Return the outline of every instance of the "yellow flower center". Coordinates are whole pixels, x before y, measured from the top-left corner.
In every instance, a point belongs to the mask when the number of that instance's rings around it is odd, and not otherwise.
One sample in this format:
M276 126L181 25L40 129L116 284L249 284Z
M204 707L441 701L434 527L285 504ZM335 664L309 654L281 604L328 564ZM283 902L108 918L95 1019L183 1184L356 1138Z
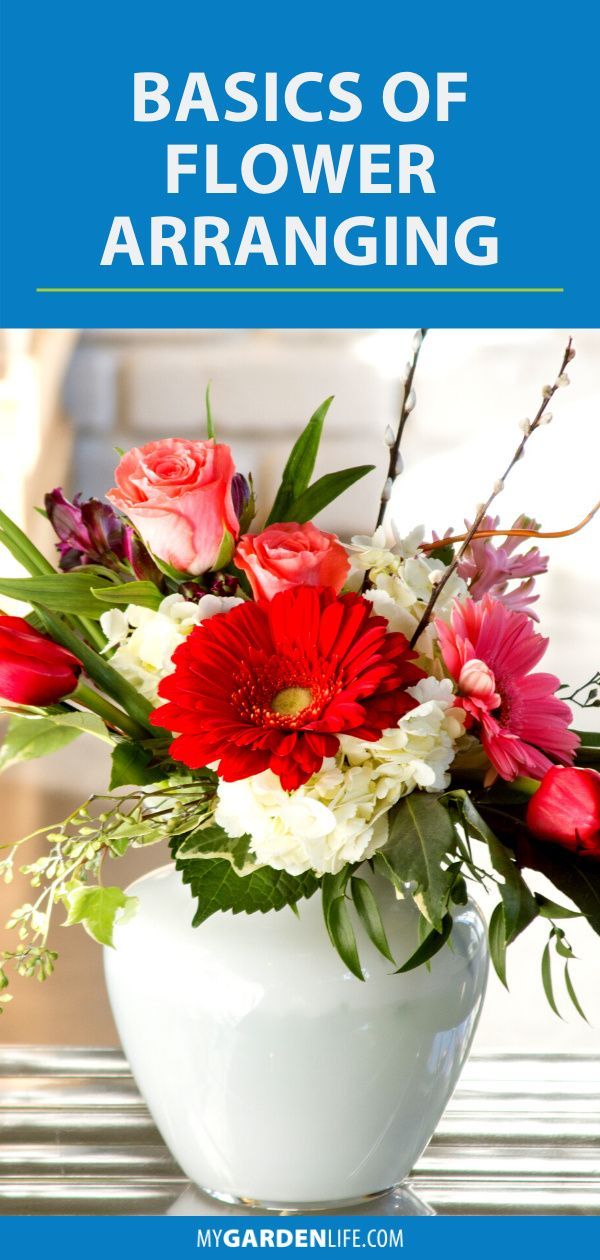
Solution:
M271 708L273 712L283 716L295 716L311 705L313 699L312 692L308 689L299 685L282 689L271 700Z

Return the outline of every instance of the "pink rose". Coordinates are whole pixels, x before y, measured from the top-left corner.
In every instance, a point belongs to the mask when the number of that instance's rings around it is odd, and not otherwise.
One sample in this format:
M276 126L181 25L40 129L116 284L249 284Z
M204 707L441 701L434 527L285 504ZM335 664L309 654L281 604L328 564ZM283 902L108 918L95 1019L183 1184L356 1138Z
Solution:
M332 587L338 595L351 568L346 552L335 535L323 532L311 524L282 523L270 525L261 534L244 536L238 546L235 556L235 563L248 576L255 598L272 598L277 593L299 585Z
M232 499L232 482L235 470L230 448L213 440L197 441L169 438L132 449L123 456L115 472L116 487L106 495L113 505L126 515L136 528L150 551L158 558L179 571L197 575L222 566L230 560L240 530Z

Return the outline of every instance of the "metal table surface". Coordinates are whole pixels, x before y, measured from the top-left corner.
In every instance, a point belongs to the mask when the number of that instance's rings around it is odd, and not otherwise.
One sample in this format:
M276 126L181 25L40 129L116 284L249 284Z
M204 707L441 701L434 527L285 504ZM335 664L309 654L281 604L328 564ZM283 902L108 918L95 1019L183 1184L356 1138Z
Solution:
M0 1048L0 1215L43 1214L181 1214L190 1215L229 1214L241 1210L216 1204L192 1189L164 1145L139 1094L123 1055L114 1049ZM600 1214L600 1064L589 1056L504 1056L472 1057L435 1135L411 1176L411 1194L388 1195L354 1211L369 1215L420 1214Z

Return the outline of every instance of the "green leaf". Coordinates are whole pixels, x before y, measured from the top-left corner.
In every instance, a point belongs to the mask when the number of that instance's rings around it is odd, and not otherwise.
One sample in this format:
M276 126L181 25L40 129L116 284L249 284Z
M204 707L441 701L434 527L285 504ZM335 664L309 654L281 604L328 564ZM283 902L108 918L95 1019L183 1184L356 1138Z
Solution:
M600 863L592 858L581 857L571 852L563 851L558 845L538 843L530 841L524 852L518 854L522 864L542 873L549 879L556 889L574 903L596 933L600 936Z
M551 957L550 953L551 947L551 938L546 945L543 951L541 969L543 986L547 1001L554 1013L561 1019L562 1019L555 1000L552 980L551 967Z
M398 969L396 974L403 974L424 964L434 957L442 948L449 938L453 927L453 920L452 915L448 913L443 918L440 932L434 929L429 931L417 949L402 966Z
M491 959L496 972L503 985L508 989L506 970L506 937L503 906L500 902L494 909L489 922L488 935L490 954Z
M364 982L364 976L359 959L356 939L345 897L339 896L333 898L328 910L327 921L330 937L340 957L351 972L358 979Z
M52 753L74 741L80 733L77 729L56 725L51 719L43 717L36 718L12 717L8 724L0 752L0 772L22 762Z
M80 887L72 891L68 896L68 914L65 926L82 923L88 933L102 945L113 946L113 931L118 914L119 921L123 922L130 918L137 908L138 898L127 896L121 889L114 887L99 887Z
M266 524L278 523L292 519L288 513L289 506L307 489L313 473L322 433L325 417L334 398L329 396L315 412L293 447L282 475L282 480Z
M66 574L54 574L26 578L0 579L0 594L31 604L36 605L68 615L79 615L97 619L101 616L103 610L98 598L92 592L92 586L100 583L97 573L83 570ZM106 583L106 588L110 589L112 584Z
M215 436L215 432L211 406L210 391L210 381L206 387L205 395L206 417L207 438L210 440L214 440Z
M504 882L498 886L504 908L504 923L506 935L506 944L510 944L538 916L539 908L516 863L513 852L499 840L475 806L467 792L462 790L451 793L451 798L457 800L467 831L482 841L487 845L494 870L501 876Z
M373 944L383 956L393 964L395 963L389 944L375 895L367 882L361 878L353 876L350 882L352 897L360 919L366 932Z
M132 581L120 584L106 584L100 587L92 587L91 592L93 597L104 605L114 607L134 605L157 610L164 597L152 581Z
M437 931L441 932L453 878L452 873L444 869L442 862L456 851L457 837L453 821L438 795L415 791L404 798L390 813L389 838L381 850L401 883L416 885L412 895L424 916Z
M285 513L279 520L296 522L300 524L311 520L325 507L341 495L357 481L373 470L374 465L364 465L324 475L310 486L290 504Z
M570 974L568 961L566 962L564 972L565 986L569 997L576 1011L585 1022L589 1024L589 1021L581 1005L575 990L573 984Z
M166 773L164 767L156 766L150 768L151 756L150 752L133 741L127 740L122 740L115 746L112 756L112 765L109 792L124 786L137 785L145 785L164 780Z
M590 747L600 748L600 733L594 732L576 730L574 733L579 737L582 746L587 748Z
M318 887L318 881L311 872L296 877L269 867L261 867L245 875L239 875L227 858L207 859L203 861L178 856L179 842L175 839L171 844L171 850L175 857L176 867L199 904L193 920L193 926L198 926L216 912L230 910L234 913L265 913L271 910L279 910L300 900L312 896Z
M535 898L540 916L551 920L556 919L566 919L582 917L581 912L561 905L547 898L541 894L536 893Z

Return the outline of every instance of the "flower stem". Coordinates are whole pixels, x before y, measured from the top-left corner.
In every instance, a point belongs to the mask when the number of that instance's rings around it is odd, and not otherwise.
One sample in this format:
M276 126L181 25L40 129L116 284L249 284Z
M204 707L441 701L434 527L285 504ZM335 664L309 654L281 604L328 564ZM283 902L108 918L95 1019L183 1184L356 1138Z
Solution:
M101 717L110 727L115 727L134 740L146 740L149 734L140 724L114 705L103 696L93 690L85 683L79 682L75 691L70 695L69 700L73 701Z

